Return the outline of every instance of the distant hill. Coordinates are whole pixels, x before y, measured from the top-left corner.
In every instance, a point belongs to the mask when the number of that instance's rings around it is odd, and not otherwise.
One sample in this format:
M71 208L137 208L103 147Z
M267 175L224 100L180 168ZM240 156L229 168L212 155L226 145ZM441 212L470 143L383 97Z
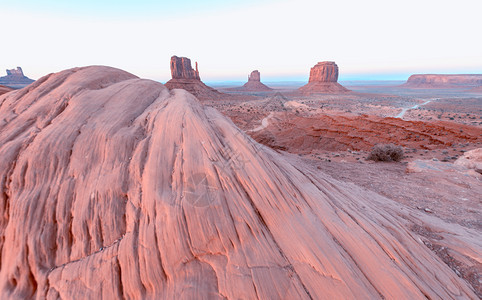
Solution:
M7 75L8 76L0 77L0 85L2 85L15 89L19 89L25 87L35 81L25 76L21 67L17 67L17 69L6 69Z
M409 87L424 88L444 88L467 87L474 87L482 85L482 74L416 74L410 76L407 81L403 86Z

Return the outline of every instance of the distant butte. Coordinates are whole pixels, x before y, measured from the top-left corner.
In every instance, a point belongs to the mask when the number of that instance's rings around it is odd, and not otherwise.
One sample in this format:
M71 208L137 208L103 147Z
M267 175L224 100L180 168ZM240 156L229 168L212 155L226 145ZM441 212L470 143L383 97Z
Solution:
M236 88L230 89L232 90L241 91L262 92L268 91L272 91L272 89L267 86L260 81L260 73L257 69L251 72L251 73L248 77L248 82L246 82L243 86Z
M189 92L197 97L201 99L215 99L219 98L223 94L218 91L204 84L200 79L197 61L196 64L196 69L194 70L191 65L191 62L189 58L183 57L172 56L170 63L171 73L172 79L168 81L165 85L169 90L176 89L183 89Z
M446 88L469 87L477 87L482 85L482 74L416 74L410 76L407 81L403 86L407 87L422 88Z
M344 87L337 82L339 72L338 67L335 62L330 62L326 61L324 62L320 62L311 68L310 72L309 83L299 88L299 91L306 93L343 93L350 91Z
M8 69L6 70L7 76L1 77L0 78L0 85L2 85L15 89L23 88L35 81L25 76L21 67L17 67L17 69Z

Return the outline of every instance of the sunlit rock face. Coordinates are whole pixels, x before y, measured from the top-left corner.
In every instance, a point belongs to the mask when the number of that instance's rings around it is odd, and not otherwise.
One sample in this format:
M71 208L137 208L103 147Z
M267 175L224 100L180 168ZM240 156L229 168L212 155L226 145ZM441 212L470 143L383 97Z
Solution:
M196 69L194 70L191 65L191 62L189 58L183 57L172 56L170 63L171 73L172 79L168 81L165 85L169 90L176 89L183 89L189 92L194 95L200 99L204 100L209 99L209 100L216 99L220 98L223 94L216 90L204 84L200 79L197 61L196 64Z
M338 78L338 67L335 62L331 62L325 61L326 62L321 62L317 63L314 67L311 68L310 73L309 82L337 82Z
M194 70L191 65L191 62L189 58L183 57L172 56L170 61L171 75L173 79L195 79L200 80L199 71L198 72L197 61L196 64L196 69Z
M299 88L299 91L309 94L312 93L345 93L350 91L344 87L337 82L339 73L338 67L335 62L324 61L326 62L320 62L318 63L310 69L309 83Z

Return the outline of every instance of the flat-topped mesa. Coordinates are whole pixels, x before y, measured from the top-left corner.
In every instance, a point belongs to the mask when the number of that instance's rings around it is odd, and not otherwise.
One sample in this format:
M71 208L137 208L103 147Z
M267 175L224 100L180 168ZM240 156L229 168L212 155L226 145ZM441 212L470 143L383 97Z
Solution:
M257 70L253 70L255 71L252 71L250 75L248 77L248 82L260 82L260 72Z
M427 88L437 87L442 88L467 87L476 87L482 85L482 74L416 74L410 76L404 86L412 87Z
M298 90L304 93L343 93L351 91L337 83L339 72L338 67L335 62L326 61L322 62L318 62L315 66L313 66L310 71L309 83L303 86Z
M337 82L338 78L339 70L338 72L338 67L335 62L323 61L325 62L318 62L315 66L311 68L310 73L309 82Z
M189 58L183 57L172 56L171 59L170 65L171 71L171 75L173 79L195 79L200 80L197 61L195 64L196 68L195 70L191 67L191 62Z

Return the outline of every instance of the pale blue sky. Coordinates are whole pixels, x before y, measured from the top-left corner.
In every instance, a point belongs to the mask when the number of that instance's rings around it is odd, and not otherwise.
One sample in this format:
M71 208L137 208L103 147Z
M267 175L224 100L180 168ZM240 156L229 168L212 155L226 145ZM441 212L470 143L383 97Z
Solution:
M120 68L142 77L164 82L170 79L169 60L172 55L186 56L199 63L201 78L206 81L236 80L243 81L253 69L260 70L263 81L307 79L310 67L319 61L330 60L336 61L340 68L340 79L403 79L414 73L482 73L482 47L480 18L481 0L438 1L430 0L384 1L380 0L349 0L325 1L307 0L285 1L226 1L216 0L194 1L155 1L151 0L131 1L66 1L0 0L0 21L2 25L2 45L0 49L0 70L22 66L27 75L35 79L43 75L72 67L99 64Z

